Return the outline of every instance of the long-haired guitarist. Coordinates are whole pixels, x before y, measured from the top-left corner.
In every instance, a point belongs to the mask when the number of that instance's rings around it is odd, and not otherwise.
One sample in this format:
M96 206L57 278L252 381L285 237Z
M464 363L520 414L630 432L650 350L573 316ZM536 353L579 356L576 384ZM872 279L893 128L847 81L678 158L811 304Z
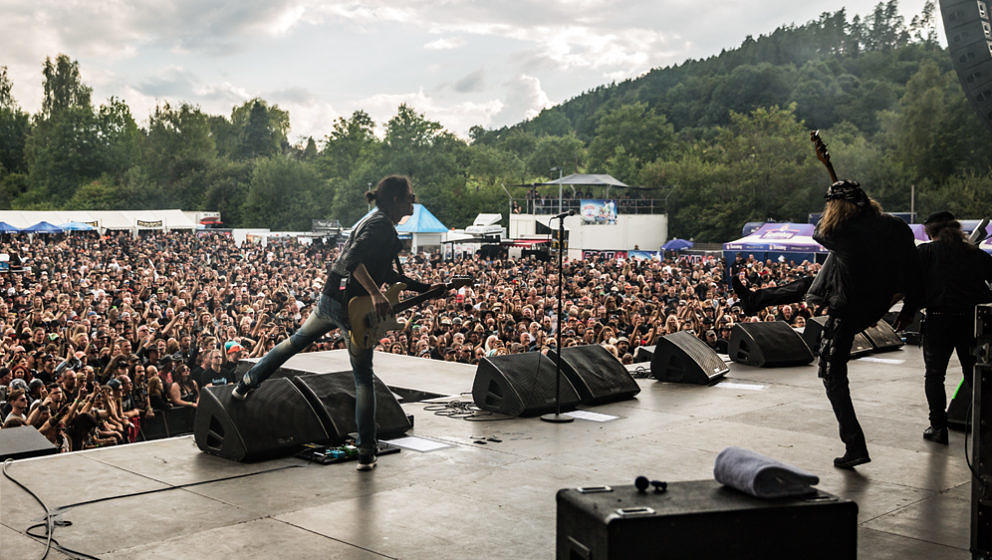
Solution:
M395 228L402 218L413 213L415 198L408 177L391 175L381 179L375 188L365 194L366 201L376 204L376 210L353 229L340 255L330 267L325 285L316 307L303 324L291 337L279 343L245 374L231 394L237 399L244 399L288 359L334 328L340 328L348 341L352 368L356 386L356 421L358 429L359 470L371 470L375 465L375 454L377 447L375 417L375 395L373 385L372 348L354 348L349 332L347 304L352 297L370 296L375 314L384 317L391 313L391 305L379 288L385 283L403 282L409 290L424 292L436 288L403 275L397 256L402 246Z
M813 238L830 251L830 256L814 280L805 279L783 286L750 292L735 275L732 284L746 313L753 313L764 306L798 302L806 297L828 305L828 318L820 344L819 373L839 426L839 435L846 448L844 455L834 459L834 466L848 469L870 461L865 436L855 413L848 383L847 364L855 335L878 321L898 299L905 296L916 297L921 288L920 267L912 231L902 220L883 213L880 204L869 197L856 181L843 180L834 182L826 192L824 214L816 229ZM830 165L831 178L837 178Z

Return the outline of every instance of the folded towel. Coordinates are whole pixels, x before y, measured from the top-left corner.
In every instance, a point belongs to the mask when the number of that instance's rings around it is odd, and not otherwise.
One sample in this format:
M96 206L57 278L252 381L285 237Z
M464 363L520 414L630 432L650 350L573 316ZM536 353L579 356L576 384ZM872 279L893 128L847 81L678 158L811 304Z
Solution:
M811 486L819 483L818 477L794 466L787 465L753 451L737 447L728 447L719 453L714 466L714 476L718 482L759 498L774 498L805 495L816 492Z

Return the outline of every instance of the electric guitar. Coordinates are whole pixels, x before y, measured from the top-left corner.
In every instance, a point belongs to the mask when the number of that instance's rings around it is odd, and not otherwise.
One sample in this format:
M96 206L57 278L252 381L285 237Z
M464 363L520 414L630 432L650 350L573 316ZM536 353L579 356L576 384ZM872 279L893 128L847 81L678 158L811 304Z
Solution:
M372 348L387 332L402 329L404 325L397 321L396 314L428 300L441 296L447 292L474 283L474 278L466 276L459 276L438 287L410 298L400 301L398 296L407 286L402 282L393 284L387 289L384 295L391 307L390 313L384 317L377 317L371 296L355 296L348 301L348 313L351 329L351 342L350 347L354 353Z

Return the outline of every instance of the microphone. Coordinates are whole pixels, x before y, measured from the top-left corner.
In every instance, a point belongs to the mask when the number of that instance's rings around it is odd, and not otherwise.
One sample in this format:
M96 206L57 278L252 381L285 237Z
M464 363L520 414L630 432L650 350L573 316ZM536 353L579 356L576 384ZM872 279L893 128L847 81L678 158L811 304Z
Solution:
M564 212L563 212L552 217L551 220L558 219L562 219L569 216L575 215L575 210L569 210Z

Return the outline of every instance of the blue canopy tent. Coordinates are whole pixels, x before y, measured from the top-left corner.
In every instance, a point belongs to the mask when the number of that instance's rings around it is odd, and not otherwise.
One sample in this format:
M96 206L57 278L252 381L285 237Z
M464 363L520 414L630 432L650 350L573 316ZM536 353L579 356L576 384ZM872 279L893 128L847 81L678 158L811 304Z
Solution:
M661 248L666 251L679 251L687 249L693 247L694 243L691 241L677 238L673 238L665 243Z
M21 230L21 232L28 233L63 233L62 229L45 221L42 221Z
M65 231L95 231L96 228L88 224L80 222L71 221L60 225L58 227Z
M418 203L414 205L414 212L395 226L400 238L412 238L412 251L415 252L419 246L441 246L442 237L449 229L442 223L424 206ZM376 209L373 209L352 226L352 230L373 213Z
M729 267L734 261L737 254L742 254L745 258L751 255L760 260L776 260L781 256L787 261L799 262L806 260L813 262L818 260L822 262L828 253L826 249L812 239L814 224L788 223L767 223L743 238L723 244L723 254Z
M20 231L19 229L11 225L6 222L0 221L0 233L15 233Z

